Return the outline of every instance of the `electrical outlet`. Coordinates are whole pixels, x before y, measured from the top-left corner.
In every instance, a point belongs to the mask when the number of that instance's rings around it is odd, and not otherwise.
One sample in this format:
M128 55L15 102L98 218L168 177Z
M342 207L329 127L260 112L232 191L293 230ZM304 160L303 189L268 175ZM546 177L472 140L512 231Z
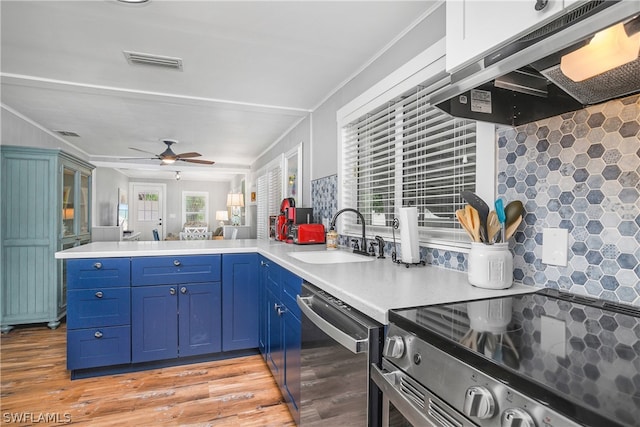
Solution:
M568 236L568 231L565 229L559 229L545 228L543 231L542 254L542 262L549 265L566 266L567 264Z

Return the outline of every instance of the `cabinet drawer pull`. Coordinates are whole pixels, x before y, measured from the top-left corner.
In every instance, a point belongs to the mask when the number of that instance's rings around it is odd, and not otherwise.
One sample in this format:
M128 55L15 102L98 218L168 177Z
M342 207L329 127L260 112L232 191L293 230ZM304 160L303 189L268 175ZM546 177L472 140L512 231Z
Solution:
M180 291L182 294L186 294L187 293L187 289L186 287L182 287L180 290Z
M94 333L94 337L99 339L103 337L103 333L101 331L97 331Z
M93 265L95 269L101 269L102 267L102 263L100 262L95 262L97 263L93 263L95 264Z
M95 296L98 298L102 298L103 296L103 292L99 291L95 293Z
M173 262L174 266L178 267L179 265L180 267L181 263L179 260L174 260Z
M537 0L534 8L536 11L540 11L544 9L547 5L548 4L548 0Z
M170 295L175 295L176 293L176 289L174 288L170 288L169 293L170 291Z

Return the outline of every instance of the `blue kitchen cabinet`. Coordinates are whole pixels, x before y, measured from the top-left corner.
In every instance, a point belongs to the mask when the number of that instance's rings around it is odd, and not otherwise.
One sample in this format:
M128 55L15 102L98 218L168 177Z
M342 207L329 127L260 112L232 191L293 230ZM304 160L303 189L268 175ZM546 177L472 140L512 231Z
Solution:
M132 359L133 363L169 359L220 352L222 347L221 280L221 255L216 255L203 256L153 257L133 258L132 263Z
M301 293L302 279L294 274L265 258L261 263L262 272L261 277L263 281L265 298L263 302L264 316L261 321L266 322L265 335L265 355L268 365L295 420L299 421L300 386L301 317L295 297Z
M222 312L223 316L222 329L222 350L227 351L247 349L258 347L259 323L259 277L258 254L224 254L222 261Z
M67 260L66 268L68 275L67 350L67 368L73 370L131 363L131 353L130 280L129 278L130 262L129 258L106 258L104 259L89 259Z
M263 255L259 255L259 291L258 314L258 347L261 354L266 361L266 345L267 327L268 323L266 305L267 307L266 296L266 276L268 271L265 267L268 261Z

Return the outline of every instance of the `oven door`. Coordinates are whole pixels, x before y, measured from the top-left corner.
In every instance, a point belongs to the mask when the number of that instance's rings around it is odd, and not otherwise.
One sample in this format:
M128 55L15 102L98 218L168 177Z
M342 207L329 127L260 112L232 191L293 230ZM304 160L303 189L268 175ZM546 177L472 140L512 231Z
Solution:
M472 422L433 394L424 386L383 358L382 369L378 368L375 364L371 364L371 377L382 393L382 427L420 427L424 426L431 427L475 427Z

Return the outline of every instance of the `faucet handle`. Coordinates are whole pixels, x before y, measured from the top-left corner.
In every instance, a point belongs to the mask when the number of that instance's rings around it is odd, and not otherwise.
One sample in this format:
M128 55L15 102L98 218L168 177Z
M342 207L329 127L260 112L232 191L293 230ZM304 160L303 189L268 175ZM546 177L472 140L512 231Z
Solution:
M379 253L378 258L382 259L385 258L384 251L385 246L385 242L383 238L380 236L377 235L373 238L375 239L377 244L379 247Z
M354 251L359 251L360 249L359 245L359 241L356 239L351 239L351 240L353 243L352 248L353 246Z
M369 248L368 253L374 256L375 256L375 246L379 245L377 241L370 241L369 244Z

